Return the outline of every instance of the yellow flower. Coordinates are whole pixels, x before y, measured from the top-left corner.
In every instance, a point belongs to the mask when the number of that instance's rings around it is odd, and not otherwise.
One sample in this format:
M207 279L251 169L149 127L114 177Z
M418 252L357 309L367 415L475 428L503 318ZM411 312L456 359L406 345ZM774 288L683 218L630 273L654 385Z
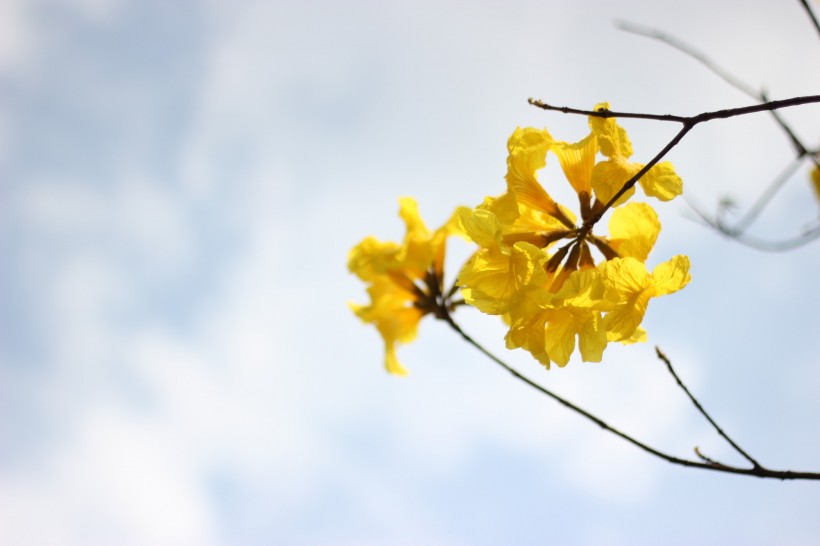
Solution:
M631 343L646 340L646 333L640 327L649 299L681 289L689 280L687 257L679 256L648 273L644 265L662 228L654 209L646 203L629 203L612 210L607 236L592 232L607 202L644 166L628 160L633 152L627 133L613 118L589 117L590 134L576 143L556 141L545 129L517 128L508 140L507 192L498 198L486 198L483 204L459 216L463 231L480 248L463 267L458 280L464 300L484 313L503 316L509 327L506 337L507 348L524 348L549 369L550 364L566 365L577 345L583 361L599 362L608 341ZM538 171L544 168L549 151L556 155L564 174L579 199L581 224L577 226L575 216L554 200L537 178ZM646 194L666 201L681 193L682 184L669 163L660 163L647 172L640 182ZM606 261L597 266L590 250L595 247ZM622 205L635 191L630 189L615 204ZM598 151L606 158L595 163ZM609 108L604 102L595 109Z
M351 308L362 321L374 324L384 340L385 346L385 367L388 372L399 375L406 375L407 371L399 362L396 356L395 348L396 342L409 343L416 337L418 324L425 313L415 305L418 297L414 290L401 281L386 275L374 280L368 290L371 300L371 304L366 306L362 305L350 304Z
M385 348L385 367L391 374L406 375L407 371L397 360L395 348L397 343L408 343L415 338L420 320L428 313L440 313L440 306L449 304L447 297L443 292L444 262L447 237L461 233L456 213L441 227L433 232L429 231L420 217L416 202L410 198L401 198L400 203L400 215L406 225L406 234L401 245L391 242L381 242L372 237L366 238L349 252L348 269L362 280L369 283L368 292L371 301L369 305L350 304L351 309L364 322L374 324L384 340Z
M481 247L462 268L457 283L463 287L461 293L467 303L488 314L499 315L507 313L512 300L519 289L530 282L535 275L544 275L541 262L543 257L538 248L524 241L520 241L510 246L503 244L502 228L496 216L487 210L479 209L473 211L466 209L461 212L460 217L462 228L467 236Z
M626 183L643 168L644 164L627 161L633 153L631 143L625 131L614 118L603 118L590 116L589 123L592 133L596 135L601 152L608 159L595 165L592 175L591 185L597 197L604 203L608 203ZM641 177L639 183L647 196L655 197L663 201L668 201L682 193L682 182L669 162L662 162L657 164ZM614 206L622 205L634 194L634 187L628 190L615 202ZM594 110L609 110L609 103L604 102L595 106Z
M510 313L511 326L506 338L508 348L524 348L549 369L551 361L562 367L566 365L575 349L577 336L579 349L583 360L589 362L599 362L607 343L607 335L602 322L602 313L609 304L604 298L606 288L599 271L595 269L571 272L561 289L554 293L531 285L521 291Z
M621 207L615 209L609 222L609 236L608 243L617 253L620 257L632 257L642 261L646 260L660 232L661 226L657 215L652 207L645 203L629 203Z
M516 202L520 205L544 213L556 219L568 227L573 227L573 224L537 180L536 172L546 166L546 153L555 142L547 131L533 128L517 128L508 140L508 156L507 163L508 169L506 177L508 192L514 195Z
M611 260L602 265L601 269L607 288L607 297L613 306L611 311L603 319L609 341L629 341L635 334L644 316L650 299L675 292L683 288L690 280L688 257L679 255L655 267L651 275L647 270L645 264L632 257Z

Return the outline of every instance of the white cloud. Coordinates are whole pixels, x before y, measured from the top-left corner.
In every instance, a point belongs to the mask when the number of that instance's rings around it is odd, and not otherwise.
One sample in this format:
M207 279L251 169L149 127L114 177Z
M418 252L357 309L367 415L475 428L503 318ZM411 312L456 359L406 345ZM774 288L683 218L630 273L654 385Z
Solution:
M447 518L428 509L423 484L406 485L417 476L433 476L443 484L481 459L487 445L537 463L544 470L531 478L558 495L576 496L594 503L644 508L666 493L666 463L649 464L645 455L507 376L437 324L425 323L419 340L401 352L413 375L406 381L383 376L379 336L356 322L342 302L363 299L363 289L343 272L346 248L371 231L383 237L400 232L394 196L417 193L423 213L443 219L456 198L468 203L502 189L506 133L518 122L571 128L578 120L527 110L522 101L529 93L584 100L599 91L610 67L572 26L593 21L590 13L540 17L539 7L521 5L515 17L485 6L469 12L454 29L446 17L394 6L327 14L309 6L260 4L212 8L213 33L203 40L208 59L188 130L177 154L183 191L141 168L108 190L63 177L41 180L22 193L26 231L42 244L28 268L43 296L31 306L49 327L42 341L52 352L44 380L30 397L56 433L28 465L3 474L0 503L8 516L0 533L21 543L231 543L232 533L272 533L263 522L291 515L308 518L329 492L352 504L362 518L350 524L350 535L396 539L402 534L428 544L458 531L435 528ZM504 352L500 324L464 318L471 331L536 379L640 438L678 453L708 432L647 347L613 348L602 365L544 372L521 354ZM230 251L207 263L216 269L179 324L159 310L140 306L139 267L158 283L188 273L198 251L213 242L197 230L198 213L213 213L231 230ZM693 388L717 379L719 368L705 369L710 347L690 346L684 333L694 318L670 314L673 305L656 307L669 340L660 340ZM719 253L712 245L671 234L669 249L690 243L704 249L703 286L712 286L696 310L718 323L726 286L708 285L707 262ZM742 282L757 290L778 274L776 266L758 267L749 259ZM623 94L661 77L642 73L640 81L614 79L605 91ZM234 496L209 489L209 478L221 471L236 489ZM235 502L248 512L236 520L220 510L220 502ZM714 172L693 152L694 178ZM50 254L54 240L69 244L64 254ZM331 527L315 530L317 542L334 533ZM51 526L39 525L32 512L50 516ZM458 15L458 7L443 6L444 14ZM512 42L485 39L510 34ZM661 100L638 94L629 100ZM596 33L609 23L594 20Z

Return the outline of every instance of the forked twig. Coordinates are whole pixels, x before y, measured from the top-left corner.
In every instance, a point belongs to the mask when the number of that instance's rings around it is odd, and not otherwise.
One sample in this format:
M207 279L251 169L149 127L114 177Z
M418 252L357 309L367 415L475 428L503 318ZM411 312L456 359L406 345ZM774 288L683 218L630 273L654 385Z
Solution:
M644 451L670 463L687 467L698 468L726 473L783 480L820 480L820 473L814 472L780 471L771 469L755 464L750 468L737 467L716 462L699 454L700 461L676 457L656 449L613 427L600 418L523 375L484 347L462 330L445 307L436 316L444 321L467 342L491 360L516 378L602 428Z
M707 225L719 231L744 245L764 251L786 251L807 244L818 237L815 233L804 234L787 240L771 242L743 236L745 231L771 201L774 194L783 186L802 159L808 157L816 167L820 169L820 157L808 149L776 110L771 110L772 116L788 137L797 155L797 160L786 169L789 174L782 174L771 183L740 221L732 227L726 226L719 216L714 219L709 219L701 211L696 210L697 214L702 217ZM754 99L764 103L769 100L765 91L758 91L723 68L706 55L682 40L662 31L628 22L620 21L615 25L623 31L657 40L677 50L701 63L709 70L730 85ZM800 0L814 24L820 33L820 27L816 18L805 0Z
M725 70L703 53L678 38L658 30L628 22L622 21L615 24L623 31L657 40L670 46L698 61L713 73L733 87L750 97L762 103L770 102L765 91L757 91L749 85ZM806 147L776 110L771 110L772 116L787 135L799 157L805 156L809 153ZM811 157L816 165L820 166L817 158Z
M596 213L584 222L584 228L589 229L600 220L604 214L622 195L628 191L654 166L673 148L682 140L684 136L698 124L717 119L724 119L766 111L771 111L805 104L820 103L820 94L766 102L762 104L705 112L692 116L685 116L666 114L654 114L627 112L618 112L604 109L594 110L588 110L562 106L554 106L533 98L527 99L530 104L539 108L550 111L604 118L621 118L650 120L681 123L683 128L645 165L633 176L625 182L621 189Z
M756 468L762 466L725 433L702 406L698 400L694 397L675 371L668 357L656 346L656 353L659 359L665 363L667 369L677 383L704 418L710 423L720 436L725 440L740 454ZM703 457L696 447L696 452L702 459Z

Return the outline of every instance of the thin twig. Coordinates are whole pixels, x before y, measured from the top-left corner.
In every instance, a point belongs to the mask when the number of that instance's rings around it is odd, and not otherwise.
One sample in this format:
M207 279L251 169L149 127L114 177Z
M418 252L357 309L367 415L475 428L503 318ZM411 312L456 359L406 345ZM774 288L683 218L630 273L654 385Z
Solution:
M749 208L745 215L739 220L735 224L730 230L732 234L741 235L757 217L780 189L796 170L801 163L801 159L797 158L790 163L770 184L766 190L761 194L753 206Z
M443 320L466 341L494 362L503 368L517 379L523 382L604 429L646 452L674 464L683 466L756 477L786 480L820 480L820 473L812 472L781 471L773 470L758 466L747 468L698 461L676 457L660 451L611 426L601 419L521 374L485 348L462 330L445 308L438 317Z
M806 231L801 235L793 238L777 241L767 241L743 234L739 234L730 228L728 228L718 221L709 217L702 209L699 205L695 204L690 198L684 198L684 201L697 216L697 218L689 218L697 223L713 229L736 242L754 249L767 252L782 252L795 249L808 244L819 238L820 238L820 225L812 228Z
M703 454L698 446L695 446L693 450L698 458L706 462L716 466L727 466L718 461Z
M623 21L615 23L617 27L627 32L657 40L670 46L701 63L709 70L733 87L750 97L763 103L770 101L764 90L759 92L721 67L704 54L685 42L671 35L658 30ZM806 147L776 110L772 110L771 114L781 128L785 132L799 157L805 156L808 152ZM820 166L817 158L812 158L816 165Z
M771 111L788 107L820 102L820 95L812 95L767 102L762 104L705 112L693 116L663 115L611 111L607 109L591 110L554 106L532 98L528 99L529 104L545 110L604 118L626 118L676 122L680 123L684 126L667 144L663 149L659 152L631 178L625 182L621 188L599 211L584 222L583 229L590 230L601 218L605 213L622 195L628 191L655 165L673 148L677 145L688 132L698 124L717 119L723 119L765 111Z
M658 358L664 362L668 371L673 377L678 385L684 392L700 413L714 428L721 437L725 440L740 454L756 468L762 467L758 462L729 437L702 406L698 400L694 397L675 371L668 357L657 346L655 347Z
M770 111L807 104L820 102L820 95L808 95L779 100L771 101L756 105L705 112L692 116L685 116L666 114L654 114L627 112L618 112L605 109L589 110L550 105L540 100L531 98L528 99L529 104L545 110L604 118L626 118L676 122L684 124L696 124L717 119L723 119L760 112Z
M752 98L759 99L760 95L756 90L721 67L706 55L678 38L659 30L630 22L626 21L616 21L615 26L626 32L657 40L670 46L691 57L699 62L712 72L729 84Z
M820 35L820 23L808 4L807 0L800 0L801 5L803 6L817 31Z

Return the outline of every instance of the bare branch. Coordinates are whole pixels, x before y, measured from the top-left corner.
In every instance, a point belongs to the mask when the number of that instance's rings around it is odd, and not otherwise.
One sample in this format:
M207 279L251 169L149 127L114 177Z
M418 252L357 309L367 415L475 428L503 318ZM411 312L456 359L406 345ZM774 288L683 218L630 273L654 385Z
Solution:
M660 41L674 48L688 56L698 61L708 69L729 84L750 97L763 103L768 102L769 98L764 90L759 92L721 67L707 56L690 45L679 39L661 31L627 22L617 22L616 26L624 31ZM787 135L799 158L808 154L806 147L776 110L772 110L771 114L779 125ZM817 158L812 159L819 168L820 164Z
M767 189L763 192L755 203L735 225L729 232L739 236L745 231L771 201L774 196L796 170L799 166L802 158L798 158L793 161L772 181Z
M754 99L761 99L761 94L749 85L737 78L714 62L708 56L681 40L669 34L659 30L625 21L619 21L614 24L623 31L657 40L674 48L698 61L708 69L729 84Z
M734 474L783 480L820 480L820 473L812 472L778 471L759 466L748 468L738 467L716 463L707 459L698 461L676 457L660 451L613 427L598 417L523 375L481 345L461 329L452 317L447 309L443 308L441 313L437 313L437 317L443 320L467 342L519 380L597 425L644 451L673 464L689 467Z
M756 105L705 112L692 116L685 116L666 114L660 115L654 114L627 112L618 112L605 109L595 110L589 110L550 105L540 100L531 98L528 99L529 104L548 111L558 111L564 113L606 118L626 118L676 122L686 125L694 125L716 119L723 119L767 111L772 111L812 103L820 103L820 95L808 95L773 101L769 101Z
M820 225L810 228L800 235L794 238L777 241L769 241L763 240L737 232L732 228L726 226L718 219L713 219L689 198L683 199L698 218L688 218L710 228L743 245L758 250L768 252L782 252L792 250L808 244L820 238Z
M704 418L709 422L722 438L728 442L732 447L756 468L761 468L760 464L727 435L702 406L698 400L694 397L675 371L668 357L657 346L655 347L658 358L664 362L668 371L673 377L678 385L684 392ZM697 450L695 451L703 458Z
M677 145L688 132L698 124L717 119L725 119L738 116L807 104L820 102L820 95L812 95L767 102L757 105L706 112L693 116L663 115L623 112L617 112L605 109L591 110L554 106L532 98L527 100L530 104L539 108L550 111L557 111L565 113L605 118L627 118L677 122L683 125L680 131L651 160L623 185L619 191L595 214L591 216L584 222L582 229L589 231L601 218L605 213L622 195L628 191L655 165L673 148Z
M807 0L800 0L801 5L803 6L817 31L820 35L820 23L810 7Z

